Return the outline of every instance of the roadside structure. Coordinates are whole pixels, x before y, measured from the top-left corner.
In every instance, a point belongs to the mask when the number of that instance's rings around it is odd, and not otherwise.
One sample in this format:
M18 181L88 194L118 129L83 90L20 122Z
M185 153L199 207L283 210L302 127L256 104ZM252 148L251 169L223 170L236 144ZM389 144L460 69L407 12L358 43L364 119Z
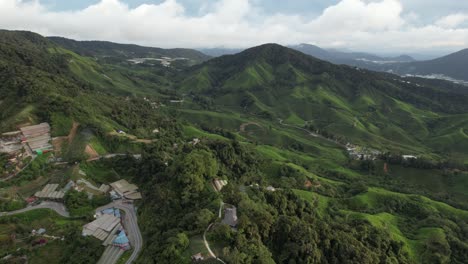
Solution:
M204 259L203 255L201 254L203 253L198 253L191 256L192 261L196 262L203 261Z
M416 159L419 157L412 155L402 155L402 158L405 160Z
M234 228L237 226L238 219L237 218L237 210L235 206L231 207L225 208L224 213L224 217L222 221L222 223L226 224Z
M114 198L124 198L132 200L142 199L141 193L139 192L138 191L138 186L131 184L127 181L123 179L121 180L120 180L110 184L114 192L111 192L111 196Z
M44 188L40 191L36 192L34 196L38 198L50 200L60 200L64 198L65 192L64 192L60 190L57 191L57 189L59 185L57 184L48 184L44 186Z
M228 182L227 180L226 180L217 179L213 180L213 186L217 192L220 192L224 186L225 186L229 183Z
M14 176L19 171L27 165L25 161L27 157L35 157L35 154L40 155L46 152L54 150L53 147L50 143L51 139L50 131L50 127L48 123L40 123L42 124L22 127L16 131L8 132L0 134L0 153L4 153L8 155L8 163L6 167L11 175Z
M102 245L106 247L116 247L123 251L128 250L131 248L129 239L121 221L121 217L120 210L116 208L108 208L98 212L95 216L97 219L83 226L82 236L92 236L102 241Z
M105 241L113 231L118 231L120 224L120 218L110 214L103 214L95 220L83 226L83 230L82 232L83 236L93 236L98 239L105 242Z
M51 139L50 130L50 125L47 123L41 123L41 124L19 128L23 136L22 141L23 142L27 143L32 152L34 152L38 154L42 154L43 152L50 151L54 148L50 143Z

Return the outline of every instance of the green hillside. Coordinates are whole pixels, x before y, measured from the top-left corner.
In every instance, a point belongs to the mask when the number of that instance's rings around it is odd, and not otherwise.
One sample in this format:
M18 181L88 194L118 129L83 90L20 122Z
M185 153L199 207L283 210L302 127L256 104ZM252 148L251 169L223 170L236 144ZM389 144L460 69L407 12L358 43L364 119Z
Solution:
M126 59L141 58L159 58L163 57L178 58L187 58L187 65L193 65L208 60L210 57L196 50L179 48L173 49L166 49L140 46L131 44L121 44L104 41L77 41L60 37L48 37L48 39L64 48L72 51L78 54L89 57L97 58L108 61L117 61Z
M467 128L462 115L468 110L466 104L467 96L454 91L406 82L396 76L386 75L355 69L345 66L337 66L277 45L263 45L235 55L225 56L211 60L191 70L177 87L182 92L203 95L221 109L228 108L233 111L274 121L281 119L334 138L344 143L350 142L360 145L364 145L386 151L410 153L433 158L447 155L458 156L460 161L466 157L466 150L462 150L458 140L463 139L463 130ZM447 127L445 120L458 125Z
M144 199L135 203L144 244L136 263L191 263L191 255L202 253L212 262L203 240L205 236L218 257L228 263L465 263L468 259L468 163L468 121L468 95L455 86L402 79L396 76L334 65L274 44L259 46L235 55L219 57L189 68L176 68L124 63L122 57L116 61L96 57L144 48L105 43L85 43L56 39L51 40L29 32L0 31L0 132L12 131L21 125L50 122L54 137L67 136L60 148L35 160L31 166L14 178L0 183L1 210L12 210L22 206L25 198L49 181L62 183L79 177L81 169L91 182L105 184L118 179L127 179L140 187ZM90 162L84 152L90 145L97 154L118 153L140 153L142 159L122 156ZM353 143L359 150L380 151L373 159L352 158L346 148L346 143ZM220 220L226 215L220 206L237 207L237 222L234 230ZM0 217L0 239L6 241L16 228ZM48 254L46 250L21 251L32 263ZM67 243L43 246L60 257ZM220 192L214 190L214 179L222 179L228 182ZM57 165L47 162L52 155L62 158L65 164ZM67 249L71 257L79 253L73 242ZM99 244L87 247L97 259ZM419 159L402 159L402 154L416 155ZM13 247L7 246L1 256L11 253ZM88 54L84 51L86 45L92 45ZM90 203L84 203L89 212Z

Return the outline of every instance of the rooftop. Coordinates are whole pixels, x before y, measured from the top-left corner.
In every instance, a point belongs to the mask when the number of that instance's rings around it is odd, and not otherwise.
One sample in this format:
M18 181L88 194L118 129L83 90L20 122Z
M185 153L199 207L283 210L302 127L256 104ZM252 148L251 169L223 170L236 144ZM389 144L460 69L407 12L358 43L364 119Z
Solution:
M120 224L120 218L110 214L104 214L92 222L89 223L83 226L83 235L87 236L91 235L103 241L107 238L113 229L119 224Z
M131 184L127 181L125 179L121 179L123 180L120 180L110 184L111 187L122 197L124 197L128 199L141 199L141 193L138 192L138 186Z
M222 222L232 227L236 227L237 225L237 211L236 207L231 207L233 208L226 208L224 212L225 212L224 218L223 218Z
M42 190L35 193L35 196L39 198L57 199L61 199L64 197L65 193L62 191L57 191L57 189L59 185L57 184L46 184Z

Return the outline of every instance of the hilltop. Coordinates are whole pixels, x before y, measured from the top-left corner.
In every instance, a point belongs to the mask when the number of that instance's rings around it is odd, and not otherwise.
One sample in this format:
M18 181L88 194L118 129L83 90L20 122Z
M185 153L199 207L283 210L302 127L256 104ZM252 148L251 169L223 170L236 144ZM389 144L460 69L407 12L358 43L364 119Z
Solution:
M262 117L272 120L280 119L289 120L298 125L307 127L326 135L330 135L344 143L349 142L364 143L384 150L434 155L436 153L457 153L463 156L465 152L458 143L467 137L461 132L466 124L463 118L468 110L466 103L468 97L456 87L447 86L443 89L431 84L422 84L392 75L383 74L345 66L335 65L309 56L294 50L274 44L268 44L246 50L238 54L219 57L192 68L180 83L179 89L183 92L207 96L216 105L228 106L230 110ZM457 119L457 125L452 129L447 129L444 124L449 120Z

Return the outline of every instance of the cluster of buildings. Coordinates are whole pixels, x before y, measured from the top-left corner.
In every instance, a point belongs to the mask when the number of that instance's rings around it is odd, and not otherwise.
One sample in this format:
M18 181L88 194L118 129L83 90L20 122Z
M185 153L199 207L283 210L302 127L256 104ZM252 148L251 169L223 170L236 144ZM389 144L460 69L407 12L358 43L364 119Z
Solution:
M50 125L47 123L41 123L41 124L30 126L20 128L22 135L23 135L22 142L25 142L32 152L38 154L42 154L43 152L52 151L54 147L49 143L51 142Z
M162 66L166 67L170 67L172 62L180 60L189 60L186 58L174 58L166 57L162 57L160 58L137 58L129 59L128 61L134 64L138 64L145 63L149 61L155 61L159 62Z
M51 143L50 125L47 123L40 123L42 124L22 127L17 131L7 132L0 135L0 152L8 155L9 162L6 166L12 167L16 171L20 170L25 165L23 162L26 158L37 154L39 155L53 150Z
M357 160L377 160L382 153L383 152L373 149L359 146L348 143L346 145L346 149L348 153L350 158ZM418 159L418 157L414 155L402 155L400 156L404 159L402 160L407 160Z
M47 123L41 123L41 124L29 126L22 127L17 131L8 132L1 134L0 141L0 153L13 154L23 149L31 155L34 154L40 154L48 151L52 151L54 147L50 144L51 138L50 129L50 125Z
M120 210L115 208L109 208L104 210L103 210L95 215L96 219L93 221L83 226L82 235L85 236L92 236L102 241L102 246L112 246L117 247L123 250L126 250L130 249L130 243L124 228L123 228Z
M346 149L350 157L351 158L357 160L376 160L381 153L380 151L373 149L359 146L348 143L346 145Z
M120 199L136 200L142 198L141 194L138 190L137 186L129 183L125 180L120 180L110 184L110 186L103 184L98 188L92 185L87 181L83 179L79 179L76 183L73 181L69 181L63 188L59 188L59 184L46 184L41 190L36 192L33 196L29 197L26 201L31 204L39 200L62 201L66 193L72 188L80 192L84 191L88 188L92 189L92 191L98 192L105 195L109 194L113 200ZM88 192L88 196L92 197L92 194Z

